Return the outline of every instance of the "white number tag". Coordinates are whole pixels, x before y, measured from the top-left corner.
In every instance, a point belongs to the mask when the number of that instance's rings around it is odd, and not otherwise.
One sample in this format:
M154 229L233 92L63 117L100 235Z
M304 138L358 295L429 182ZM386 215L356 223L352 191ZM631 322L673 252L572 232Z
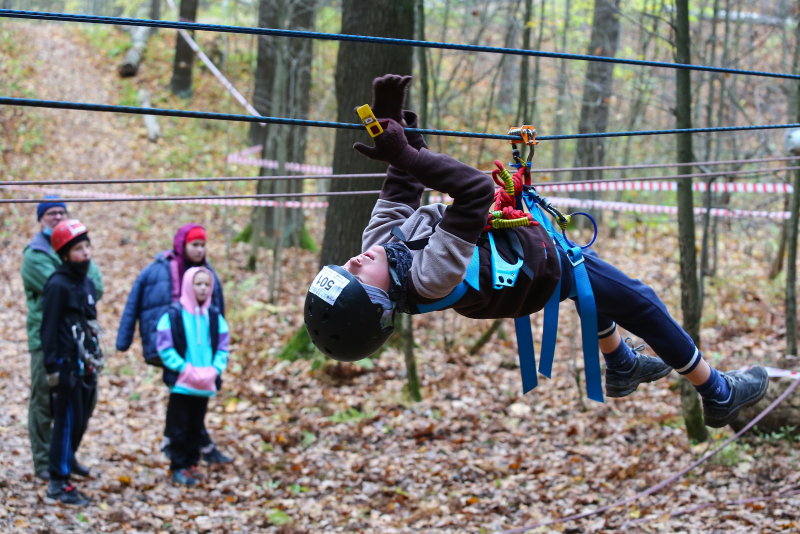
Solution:
M350 281L350 280L326 266L316 277L311 285L310 292L325 300L328 304L333 305L344 288Z

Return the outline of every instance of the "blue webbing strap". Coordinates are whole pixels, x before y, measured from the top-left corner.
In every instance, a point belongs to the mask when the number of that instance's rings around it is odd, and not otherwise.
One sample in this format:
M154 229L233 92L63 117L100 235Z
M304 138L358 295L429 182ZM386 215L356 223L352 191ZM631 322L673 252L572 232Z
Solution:
M582 251L579 246L565 250L573 266L573 279L577 294L580 313L585 370L587 395L590 399L604 403L599 354L599 346L597 336L598 329L596 304L587 271L585 265Z
M472 286L475 290L479 290L479 284L480 262L479 249L476 245L473 250L473 256L467 270L465 280L460 283L447 297L431 304L417 304L417 310L421 313L426 313L443 309L455 304L461 298L466 294L468 286Z
M539 372L548 378L551 378L558 328L561 286L561 279L559 278L555 291L546 304L544 308L544 317L541 356L539 367ZM560 255L557 254L560 263Z
M597 316L596 304L580 247L570 247L564 238L545 216L530 196L522 194L530 212L536 220L546 228L558 246L565 250L573 266L573 285L570 297L577 296L580 312L587 394L590 399L604 403L599 356ZM560 279L557 288L545 306L545 312L543 332L542 351L539 371L549 378L551 374L558 328L558 315L561 283Z
M527 393L538 385L536 366L535 351L533 341L530 316L525 316L514 319L519 358L523 389L523 394Z

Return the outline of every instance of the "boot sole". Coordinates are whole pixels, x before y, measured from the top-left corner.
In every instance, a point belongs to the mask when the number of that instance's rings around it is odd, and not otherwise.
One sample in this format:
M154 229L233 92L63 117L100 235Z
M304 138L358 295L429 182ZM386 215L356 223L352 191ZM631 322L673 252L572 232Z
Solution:
M87 506L91 503L88 501L84 503L68 503L52 497L45 496L43 499L43 503L50 505L58 505L74 507L83 507Z
M761 394L746 402L723 419L707 419L704 412L704 422L706 426L713 428L722 428L727 426L737 418L741 410L757 404L765 396L768 389L769 379L768 376L765 381L766 385L763 388Z
M606 396L610 398L622 398L630 395L637 390L638 386L644 383L650 383L661 379L673 372L671 367L668 367L660 372L644 376L630 386L626 389L620 389L606 384Z

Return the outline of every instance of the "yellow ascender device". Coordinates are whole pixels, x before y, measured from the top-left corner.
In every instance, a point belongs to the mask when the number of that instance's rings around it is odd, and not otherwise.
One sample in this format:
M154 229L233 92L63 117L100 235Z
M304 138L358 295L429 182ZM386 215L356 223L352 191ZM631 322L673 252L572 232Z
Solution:
M377 120L369 105L366 104L356 109L361 120L366 127L369 134L374 138L383 133L383 129Z

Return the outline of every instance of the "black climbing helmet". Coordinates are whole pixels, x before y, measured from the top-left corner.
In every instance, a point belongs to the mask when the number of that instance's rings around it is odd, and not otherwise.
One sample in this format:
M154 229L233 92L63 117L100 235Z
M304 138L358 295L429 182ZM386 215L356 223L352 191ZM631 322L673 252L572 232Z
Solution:
M387 316L388 309L382 304L372 302L363 285L350 273L340 266L328 265L316 276L307 294L304 309L304 322L312 342L324 355L341 362L354 362L368 357L377 351L395 330L390 324L393 313Z

